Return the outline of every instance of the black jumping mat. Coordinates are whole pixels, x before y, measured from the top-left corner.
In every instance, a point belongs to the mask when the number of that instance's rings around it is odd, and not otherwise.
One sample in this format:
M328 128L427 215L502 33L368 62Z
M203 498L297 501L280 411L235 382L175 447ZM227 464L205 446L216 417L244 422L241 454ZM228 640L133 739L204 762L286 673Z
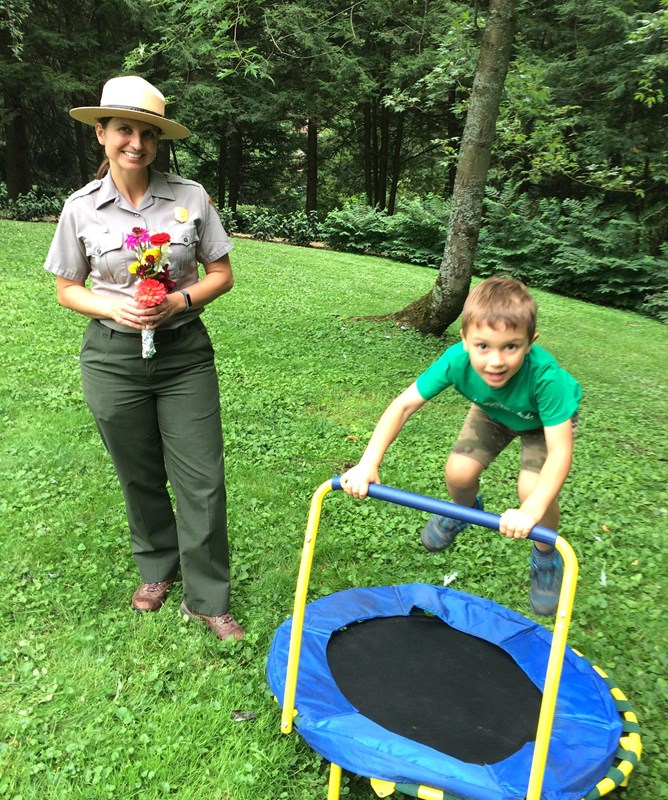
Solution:
M501 648L475 636L456 630L440 619L422 614L406 616L380 617L354 624L333 634L327 648L328 664L335 682L346 699L365 716L388 730L466 762L482 765L500 762L535 739L542 694L510 656Z

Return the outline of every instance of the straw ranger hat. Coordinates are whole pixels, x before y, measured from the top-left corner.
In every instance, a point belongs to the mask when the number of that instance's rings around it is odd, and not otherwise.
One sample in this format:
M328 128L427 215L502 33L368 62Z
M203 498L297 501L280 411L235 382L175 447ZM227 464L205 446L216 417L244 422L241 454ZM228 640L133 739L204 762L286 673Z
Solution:
M185 138L190 135L189 129L182 125L165 117L165 99L161 92L143 78L135 76L122 76L111 79L104 85L99 106L91 107L79 107L71 109L69 113L73 118L86 124L94 126L101 118L115 116L149 123L162 130L162 138L168 140Z

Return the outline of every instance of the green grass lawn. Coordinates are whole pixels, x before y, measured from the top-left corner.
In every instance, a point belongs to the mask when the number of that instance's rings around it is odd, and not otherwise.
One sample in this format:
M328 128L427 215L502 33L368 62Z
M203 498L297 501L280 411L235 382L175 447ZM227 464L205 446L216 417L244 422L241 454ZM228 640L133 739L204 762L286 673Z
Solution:
M311 495L318 485L358 459L380 413L457 335L456 325L445 342L383 324L351 320L397 310L433 285L434 271L370 258L237 239L233 257L236 287L207 310L204 317L217 349L225 427L233 578L232 610L248 631L242 644L221 643L178 615L180 587L158 614L137 616L128 605L138 577L131 557L121 494L80 390L78 355L85 319L56 305L53 277L41 269L54 226L0 221L0 305L2 309L0 393L0 532L2 536L0 646L0 797L24 800L52 799L307 800L326 797L327 765L296 735L279 734L280 712L265 683L265 661L274 630L291 612L296 574ZM631 800L668 799L668 654L666 532L668 525L667 393L668 327L641 317L538 292L540 340L583 385L584 394L574 467L563 493L562 534L572 543L581 565L570 643L613 676L630 700L641 722L645 753L625 796ZM416 536L425 515L371 500L361 503L336 492L326 498L311 586L313 598L350 586L421 582L441 584L445 575L457 572L454 588L489 597L530 617L527 589L529 546L474 527L445 554L428 555ZM381 476L385 484L445 498L441 468L467 408L464 399L445 392L414 417L388 453ZM513 505L518 451L512 447L487 471L484 486L486 509L498 513ZM373 798L368 780L346 775L343 790L351 798ZM233 721L233 710L253 711L253 721Z

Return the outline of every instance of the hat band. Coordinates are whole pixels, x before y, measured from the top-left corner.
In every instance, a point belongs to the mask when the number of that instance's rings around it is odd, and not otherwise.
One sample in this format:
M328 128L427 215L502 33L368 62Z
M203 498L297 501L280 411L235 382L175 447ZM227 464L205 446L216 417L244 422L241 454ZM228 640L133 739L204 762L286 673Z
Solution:
M157 112L138 107L113 104L115 105L103 105L99 107L109 109L125 110L148 114L153 116L157 116L163 119L165 118L164 115Z

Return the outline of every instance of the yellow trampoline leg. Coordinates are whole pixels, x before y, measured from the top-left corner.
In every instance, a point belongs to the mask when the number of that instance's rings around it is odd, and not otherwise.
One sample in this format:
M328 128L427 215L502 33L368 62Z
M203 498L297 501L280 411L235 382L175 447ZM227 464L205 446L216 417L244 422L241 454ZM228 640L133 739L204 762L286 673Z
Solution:
M295 596L286 677L281 724L281 731L286 734L292 731L295 712L295 699L307 594L323 500L327 493L332 490L332 483L330 479L321 485L316 491L312 498L300 565Z
M526 800L539 800L545 771L558 691L576 587L578 571L577 559L570 545L559 535L555 543L556 548L563 557L564 565L564 575L556 615L552 643L549 656L532 762Z
M339 800L340 796L340 791L342 771L341 767L332 762L330 765L330 770L327 800Z

